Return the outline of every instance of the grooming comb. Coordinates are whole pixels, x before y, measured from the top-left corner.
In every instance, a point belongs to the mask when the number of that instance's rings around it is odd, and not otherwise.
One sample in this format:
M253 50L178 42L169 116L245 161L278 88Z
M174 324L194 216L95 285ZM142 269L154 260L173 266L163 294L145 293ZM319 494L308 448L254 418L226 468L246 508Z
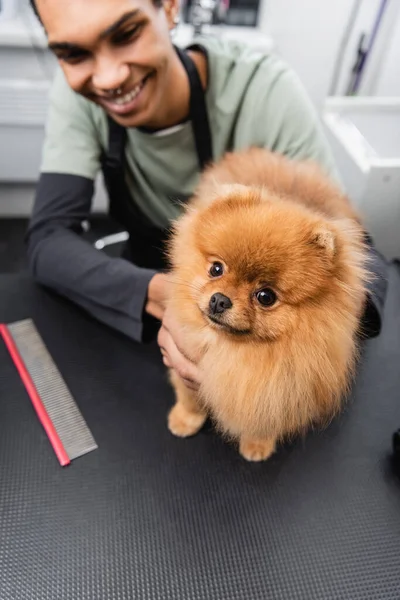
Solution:
M66 466L74 459L96 449L97 445L84 419L32 320L28 319L5 325L0 323L0 332L32 402L39 419L45 430L61 465Z

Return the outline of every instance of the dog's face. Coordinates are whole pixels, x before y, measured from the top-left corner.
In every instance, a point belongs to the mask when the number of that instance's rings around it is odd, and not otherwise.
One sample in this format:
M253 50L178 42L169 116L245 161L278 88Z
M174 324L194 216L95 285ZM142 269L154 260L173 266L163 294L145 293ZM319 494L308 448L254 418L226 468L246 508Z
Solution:
M322 301L335 268L335 258L337 247L334 227L296 204L268 197L265 193L236 189L181 222L181 231L185 246L180 249L175 246L175 254L179 253L176 270L186 301L198 312L209 326L230 336L245 337L261 340L273 340L293 328L299 318L311 318L307 309Z

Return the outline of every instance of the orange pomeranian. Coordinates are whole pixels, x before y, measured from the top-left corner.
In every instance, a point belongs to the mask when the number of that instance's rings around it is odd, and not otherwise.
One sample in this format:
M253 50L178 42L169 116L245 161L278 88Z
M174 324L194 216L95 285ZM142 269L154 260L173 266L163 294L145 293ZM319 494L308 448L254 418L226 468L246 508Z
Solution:
M184 214L175 225L169 249L173 293L168 307L182 326L188 344L199 350L203 380L198 394L189 390L172 370L170 377L176 393L176 403L170 412L168 422L171 432L180 437L196 434L209 415L222 432L239 443L239 451L247 460L264 460L272 454L278 441L305 431L312 425L325 425L340 409L353 375L357 354L357 335L364 303L367 274L363 230L358 217L343 194L314 164L292 161L262 149L252 149L230 154L206 170Z

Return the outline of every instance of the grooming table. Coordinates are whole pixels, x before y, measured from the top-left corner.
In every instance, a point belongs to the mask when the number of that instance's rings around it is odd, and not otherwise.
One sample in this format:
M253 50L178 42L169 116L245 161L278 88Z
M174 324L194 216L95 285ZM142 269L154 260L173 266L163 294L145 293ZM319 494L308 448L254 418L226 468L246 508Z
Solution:
M61 469L3 343L0 347L0 600L218 600L400 600L400 480L391 465L391 435L400 425L400 272L392 265L383 334L366 344L355 390L343 415L322 433L316 432L283 447L266 463L248 464L208 426L193 439L175 439L166 428L166 413L174 399L156 345L139 346L99 324L62 299L34 285L26 274L0 276L0 323L32 317L100 447Z

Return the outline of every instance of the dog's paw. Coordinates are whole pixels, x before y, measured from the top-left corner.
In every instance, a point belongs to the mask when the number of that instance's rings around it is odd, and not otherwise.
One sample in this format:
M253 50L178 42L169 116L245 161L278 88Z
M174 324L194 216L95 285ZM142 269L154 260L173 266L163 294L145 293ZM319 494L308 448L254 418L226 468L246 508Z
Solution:
M274 440L259 441L245 440L240 441L239 449L240 453L246 460L256 462L262 461L267 459L274 453L276 445Z
M168 417L168 428L172 434L178 437L189 437L195 435L203 426L206 420L206 415L202 413L189 412L184 406L178 403L171 410Z

